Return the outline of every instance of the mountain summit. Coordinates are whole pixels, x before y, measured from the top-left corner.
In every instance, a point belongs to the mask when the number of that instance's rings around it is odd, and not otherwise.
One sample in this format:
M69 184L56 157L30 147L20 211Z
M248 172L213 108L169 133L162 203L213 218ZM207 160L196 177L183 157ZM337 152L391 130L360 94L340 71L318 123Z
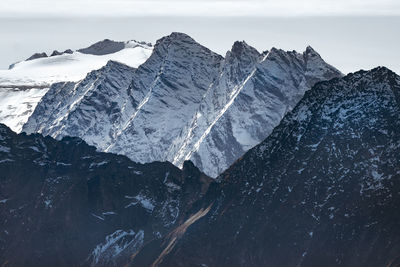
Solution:
M108 39L104 39L106 40L100 41L86 48L80 49L78 51L85 54L100 55L104 55L118 52L125 48L125 46L124 42L120 42L114 41Z

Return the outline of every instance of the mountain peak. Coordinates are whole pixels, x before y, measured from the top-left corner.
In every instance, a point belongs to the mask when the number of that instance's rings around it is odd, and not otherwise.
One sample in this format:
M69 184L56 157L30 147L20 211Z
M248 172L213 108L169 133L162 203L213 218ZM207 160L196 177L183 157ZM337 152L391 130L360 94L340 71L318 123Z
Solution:
M31 56L27 59L25 60L28 61L33 60L35 59L48 57L48 55L44 52L40 53L36 53Z
M216 57L222 57L196 41L188 35L184 33L176 32L172 32L170 35L163 37L156 42L154 49L155 54L164 55L169 51L176 51L176 56L183 55L182 51L185 50L195 52L193 51L197 51L201 53L210 54L214 55Z
M378 82L378 81L382 83L394 85L394 84L398 86L400 85L400 78L397 74L386 67L382 66L377 67L370 70L360 70L356 72L352 73L350 73L344 77L346 80L353 83L361 79L371 79Z
M246 55L250 54L259 56L260 54L255 48L249 45L244 41L235 41L233 45L231 50L229 52L237 57L243 57L241 56Z
M59 50L54 50L50 56L52 57L55 56L62 55L62 52L57 51Z
M135 69L125 64L118 61L113 60L109 60L105 66L102 68L120 68L118 67L130 68Z
M270 50L271 53L278 53L283 51L284 50L274 47L273 46Z
M197 47L201 46L201 45L188 35L184 33L177 32L173 32L169 35L165 36L158 40L157 41L155 45L155 50L166 49L172 45L173 46L183 47L184 46L193 46ZM204 47L204 48L208 50L208 49Z
M378 66L378 67L371 69L370 72L380 74L394 75L397 76L397 74L388 68L384 66Z
M228 65L235 64L239 64L240 66L238 70L239 72L243 71L248 68L252 68L259 60L260 56L260 54L256 49L249 45L244 41L236 41L233 45L231 50L226 53L225 58L225 59L228 64ZM237 73L238 77L242 75Z
M313 54L320 56L319 53L316 52L314 48L313 48L309 45L306 47L305 54L310 54L308 55Z
M267 53L270 58L275 56L279 56L278 57L287 53L287 52L281 49L274 47L272 47L268 53Z
M194 39L190 36L187 34L180 32L172 32L171 34L166 37L168 38L178 40L187 40L194 41Z
M344 77L352 77L356 75L358 76L363 75L367 74L365 73L378 74L390 74L392 73L396 75L395 73L388 68L384 66L378 66L369 70L366 70L362 69L352 73L350 73Z
M84 54L101 55L105 55L114 53L119 51L125 48L125 46L124 42L109 40L111 39L104 39L104 40L97 42L94 44L86 48L80 49L78 51Z
M171 34L164 37L163 37L157 41L157 44L164 43L169 43L174 42L174 43L178 42L182 42L197 43L193 38L188 35L184 33L178 32L172 32Z
M240 53L247 48L251 48L250 47L244 40L242 41L235 41L232 47L231 51L235 53Z
M303 53L303 57L304 57L306 61L313 58L318 60L322 60L322 58L319 53L314 50L311 46L307 46L305 51Z

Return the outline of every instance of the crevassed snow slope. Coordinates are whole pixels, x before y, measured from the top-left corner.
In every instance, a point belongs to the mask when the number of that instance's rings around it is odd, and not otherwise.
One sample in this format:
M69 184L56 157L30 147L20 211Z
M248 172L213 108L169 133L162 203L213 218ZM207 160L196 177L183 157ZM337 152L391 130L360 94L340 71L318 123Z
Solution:
M145 62L152 52L153 48L150 44L139 43L135 41L129 41L124 44L125 48L117 52L103 55L84 54L76 51L71 54L67 54L25 61L14 64L13 68L8 70L0 70L0 123L6 124L13 130L17 132L21 131L23 125L32 113L41 97L47 92L51 84L58 82L71 81L78 81L84 78L90 71L99 69L107 64L109 60L117 61L135 68Z

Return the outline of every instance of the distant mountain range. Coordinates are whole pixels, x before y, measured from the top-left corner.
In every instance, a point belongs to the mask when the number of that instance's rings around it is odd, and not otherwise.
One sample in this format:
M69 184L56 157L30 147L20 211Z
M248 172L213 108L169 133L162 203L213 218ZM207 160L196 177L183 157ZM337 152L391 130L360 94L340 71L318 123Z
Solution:
M209 178L188 161L184 162L182 171L170 163L155 162L144 164L135 163L124 156L99 152L78 138L64 137L57 140L37 134L17 134L0 124L0 212L2 220L0 231L0 264L8 266L288 266L398 266L400 262L400 161L400 77L383 66L369 71L362 71L318 83L305 93L301 100L288 107L286 113L266 139L247 152L230 167L215 179ZM81 101L73 102L68 106L80 105L77 114L86 115L75 124L90 126L85 119L98 112L99 116L118 114L97 108L107 105L116 106L102 97L109 91L109 98L120 104L118 94L138 93L145 80L135 80L135 75L157 76L160 83L153 83L152 95L159 103L168 102L173 98L167 94L160 96L156 92L194 92L188 85L197 84L196 90L201 90L208 81L201 73L213 67L215 61L224 60L200 46L188 56L172 45L173 39L165 46L155 45L154 54L166 47L177 54L165 60L161 71L155 73L147 64L159 61L153 54L146 63L132 72L133 81L129 83L128 88L117 91L117 82L122 85L130 79L121 80L131 68L111 61L103 68L90 74L82 82L53 85L42 102L53 92L59 104L62 99L70 99L71 91L83 95L80 86L88 88ZM261 65L271 56L271 64L277 68L277 63L290 62L285 56L308 58L307 54L285 53L276 59L271 49ZM196 68L200 74L188 80L170 79ZM180 69L174 60L180 55L191 68ZM206 56L213 64L194 64L191 59ZM296 72L292 68L284 82L296 82ZM178 98L173 107L182 107L188 98ZM157 123L169 126L163 119L164 113L160 111ZM179 34L185 40L182 45L192 47L191 39ZM133 109L139 106L127 101L125 109ZM256 87L263 78L253 80L251 89ZM146 99L145 93L127 99ZM257 69L248 80L252 80L261 67L257 64ZM154 127L154 120L142 123ZM58 117L61 109L57 109L53 116ZM286 73L283 68L275 73ZM318 56L310 57L320 62ZM144 110L143 116L152 110ZM258 116L269 118L268 114ZM115 116L113 122L121 119Z
M155 161L169 161L181 168L184 160L190 160L209 176L215 177L228 167L248 150L266 138L283 117L288 112L296 105L306 91L317 82L343 76L338 70L323 61L319 54L309 47L302 54L294 51L287 52L275 48L261 53L244 42L236 42L230 51L223 57L209 50L185 34L174 33L158 40L153 49L143 43L135 43L134 49L126 49L126 43L107 40L80 51L88 53L111 56L128 50L137 51L142 55L146 51L152 51L151 56L136 68L112 60L98 70L91 71L83 80L68 82L54 83L42 98L32 114L33 107L22 117L27 120L21 130L28 133L41 133L59 139L65 136L76 136L95 146L101 151L111 152L125 155L134 161L144 163ZM16 115L18 122L12 122L19 127L23 124ZM28 61L50 60L52 57ZM34 94L36 101L41 97ZM19 68L17 64L12 70Z

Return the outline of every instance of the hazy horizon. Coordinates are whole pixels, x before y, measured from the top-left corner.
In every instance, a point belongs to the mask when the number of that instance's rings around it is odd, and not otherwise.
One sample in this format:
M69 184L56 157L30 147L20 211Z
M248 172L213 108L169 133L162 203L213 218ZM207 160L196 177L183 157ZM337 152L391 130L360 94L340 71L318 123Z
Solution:
M0 69L6 69L12 63L23 60L37 52L43 52L50 53L54 50L77 49L82 48L103 39L126 40L134 39L154 43L158 39L175 31L183 32L192 36L195 40L216 52L224 56L235 40L243 40L260 51L268 50L272 47L303 52L307 45L311 45L326 61L345 73L352 72L362 69L369 69L379 66L385 66L400 74L400 56L398 52L400 16L364 16L358 17L338 16L286 17L282 18L274 17L184 17L177 16L169 17L158 16L144 17L48 17L44 18L36 17L26 18L9 16L0 18L0 33L4 41L0 45Z

